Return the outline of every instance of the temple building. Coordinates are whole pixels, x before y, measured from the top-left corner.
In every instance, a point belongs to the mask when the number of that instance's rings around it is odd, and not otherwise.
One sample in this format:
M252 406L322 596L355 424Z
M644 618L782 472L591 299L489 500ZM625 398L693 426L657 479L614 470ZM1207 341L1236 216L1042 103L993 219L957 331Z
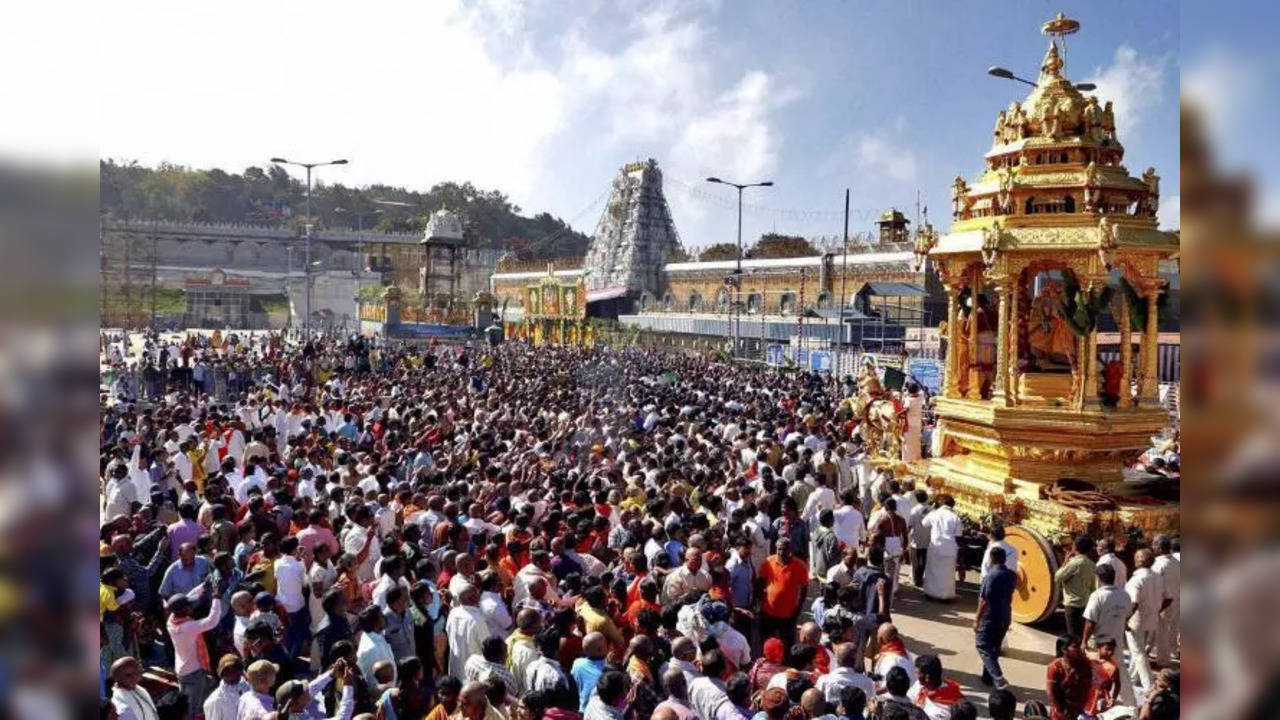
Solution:
M617 319L623 327L639 331L647 343L698 350L727 349L736 334L739 354L763 359L767 346L800 342L826 347L846 345L877 352L900 353L935 329L946 313L941 285L914 260L908 219L897 209L886 210L877 221L877 234L869 246L850 247L848 253L826 253L803 257L743 259L738 277L736 260L686 261L663 190L656 160L625 165L612 182L611 192L585 257L554 261L500 262L490 287L510 337L520 333L531 291L554 281L564 287L580 283L586 293L585 316Z

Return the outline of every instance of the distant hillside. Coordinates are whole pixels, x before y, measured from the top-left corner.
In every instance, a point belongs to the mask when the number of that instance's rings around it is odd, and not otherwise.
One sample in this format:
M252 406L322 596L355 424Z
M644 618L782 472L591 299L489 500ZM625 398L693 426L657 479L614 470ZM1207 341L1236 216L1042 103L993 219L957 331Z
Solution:
M465 235L473 246L494 246L512 250L520 259L542 259L586 254L589 237L573 230L560 219L544 212L527 218L500 190L481 190L469 183L440 182L425 193L384 185L354 188L338 184L313 185L312 212L319 227L357 227L356 213L364 213L363 224L382 230L420 231L430 213L444 206L462 218ZM102 212L116 216L211 222L229 222L280 225L304 223L305 184L278 166L246 168L240 175L217 169L203 170L168 164L153 168L107 160L100 162L100 204ZM376 199L404 205L377 204Z

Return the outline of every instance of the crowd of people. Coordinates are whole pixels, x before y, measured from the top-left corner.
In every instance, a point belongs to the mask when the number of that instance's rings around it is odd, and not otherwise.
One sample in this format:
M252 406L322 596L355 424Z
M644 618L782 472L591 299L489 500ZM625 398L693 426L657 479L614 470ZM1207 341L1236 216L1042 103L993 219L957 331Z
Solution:
M1039 716L1063 720L1129 707L1132 715L1160 720L1177 716L1176 611L1169 612L1171 541L1161 538L1125 582L1123 562L1083 541L1059 574L1069 628L1045 674L1046 705L1015 696L999 665L1017 579L1016 554L995 527L983 560L974 638L989 695L967 697L936 654L911 654L894 618L897 600L909 584L939 602L956 597L957 540L964 530L951 498L874 469L855 438L856 420L834 414L840 391L819 375L768 372L674 354L612 349L434 346L400 348L323 335L306 342L276 334L223 337L103 336L101 585L102 717L126 720L299 718L473 720L964 720Z

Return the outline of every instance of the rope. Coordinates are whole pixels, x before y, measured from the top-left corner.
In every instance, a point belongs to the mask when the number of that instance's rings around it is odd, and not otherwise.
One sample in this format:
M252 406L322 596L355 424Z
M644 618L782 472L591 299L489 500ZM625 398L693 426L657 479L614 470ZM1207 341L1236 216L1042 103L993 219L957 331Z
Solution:
M1081 480L1058 480L1052 485L1045 488L1044 493L1046 499L1071 509L1092 512L1103 512L1117 509L1117 505L1114 499L1109 493L1095 489L1092 484Z

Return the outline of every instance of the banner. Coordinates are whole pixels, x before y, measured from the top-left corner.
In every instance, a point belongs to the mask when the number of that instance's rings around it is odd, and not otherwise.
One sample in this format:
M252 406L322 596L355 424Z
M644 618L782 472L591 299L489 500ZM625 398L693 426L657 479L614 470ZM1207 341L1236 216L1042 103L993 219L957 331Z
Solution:
M812 371L826 373L832 372L832 352L823 350L815 350L810 353L809 360L809 367Z
M942 375L941 364L939 360L930 358L913 358L909 362L906 373L932 394L940 393L942 382Z

